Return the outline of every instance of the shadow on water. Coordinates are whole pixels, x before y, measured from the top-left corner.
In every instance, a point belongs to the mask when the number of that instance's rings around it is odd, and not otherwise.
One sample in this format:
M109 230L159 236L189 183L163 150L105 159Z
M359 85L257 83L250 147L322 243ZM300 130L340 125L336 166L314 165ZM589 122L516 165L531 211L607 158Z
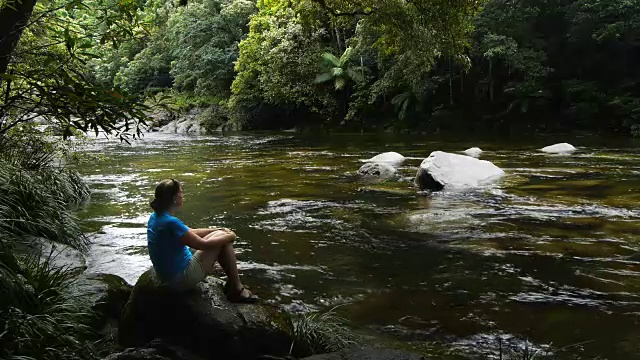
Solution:
M240 134L196 137L152 134L130 146L104 140L88 143L86 153L103 153L102 160L79 167L94 191L91 204L82 214L93 242L87 265L90 271L116 273L132 283L150 264L145 247L145 224L149 214L148 203L154 185L163 178L174 177L184 182L185 206L178 215L191 227L224 226L234 228L240 237L236 244L245 280L268 301L295 312L321 310L342 304L338 311L351 320L356 331L376 342L422 351L448 358L496 358L500 342L507 348L536 350L541 358L588 358L627 359L638 357L640 300L639 224L640 144L631 140L574 138L578 151L570 156L549 156L535 149L567 139L536 138L474 141L423 136L365 135ZM411 182L422 159L435 150L460 151L473 145L486 150L482 157L505 169L507 175L498 185L473 191L420 194ZM383 151L397 151L410 158L399 170L399 180L383 183L364 183L355 175L363 160Z

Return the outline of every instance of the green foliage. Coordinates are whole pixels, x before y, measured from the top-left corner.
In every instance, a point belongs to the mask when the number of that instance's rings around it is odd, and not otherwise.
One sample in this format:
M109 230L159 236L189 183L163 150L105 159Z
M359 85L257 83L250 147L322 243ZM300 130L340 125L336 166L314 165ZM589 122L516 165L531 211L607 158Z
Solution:
M30 241L31 237L38 237L84 250L87 245L87 240L76 218L68 209L80 204L88 199L89 191L77 173L63 168L57 168L50 165L35 169L27 169L14 165L28 162L33 163L28 160L3 158L9 154L5 153L0 161L0 190L2 199L0 207L0 242L10 241ZM28 151L19 156L29 156Z
M169 88L172 84L172 80L169 74L170 70L170 65L173 58L171 55L171 48L168 43L160 40L150 42L152 43L134 56L132 60L126 63L115 75L113 81L116 86L120 86L128 92L132 94L142 94L146 91L152 90L155 88Z
M168 92L160 92L153 96L148 98L148 102L149 106L157 106L160 102L167 107L169 111L178 112L184 112L196 108L203 108L220 104L222 100L220 97L212 95L196 95L191 93L174 91Z
M36 115L59 122L59 128L67 137L77 129L118 133L137 128L148 109L136 101L162 93L185 93L182 98L173 94L176 109L214 105L203 118L213 127L228 119L251 128L329 127L346 126L377 127L376 122L392 128L437 126L431 114L439 110L461 114L464 119L503 124L528 121L533 129L570 129L584 127L631 131L640 127L635 98L640 97L640 0L539 0L515 2L508 0L459 1L437 0L259 0L196 0L184 2L157 0L90 0L54 0L40 3L13 59L11 71L3 75L1 132ZM588 96L580 84L589 84L596 96ZM117 119L129 120L129 126L115 126Z
M406 116L413 97L411 92L407 91L394 96L391 102L396 108L397 113L398 111L398 116L400 120L404 120Z
M352 48L348 47L339 59L334 55L330 53L324 53L322 54L325 64L328 68L327 72L317 75L314 83L323 83L329 81L333 81L334 85L336 91L344 89L348 81L360 82L364 80L364 68L359 66L347 66L351 58Z
M445 1L424 1L408 2L393 0L367 3L371 10L371 15L364 18L358 24L353 42L358 53L366 53L371 49L378 50L375 54L380 74L371 87L370 104L381 97L392 96L399 92L410 91L421 101L429 95L431 88L429 80L431 71L441 57L452 59L458 63L468 67L468 61L464 52L468 44L468 38L472 30L471 22L478 9L479 3L474 1L464 1L452 3Z
M0 299L0 325L4 329L0 336L0 357L7 359L40 359L44 360L65 359L93 359L95 351L90 342L81 340L92 338L92 330L87 326L92 315L78 299L68 295L67 288L73 282L76 272L72 269L65 267L57 267L51 264L51 258L40 259L39 254L16 258L4 245L0 245L0 290L3 295Z
M334 308L322 313L317 312L294 315L290 315L287 320L287 324L290 332L294 340L292 344L290 354L299 357L304 357L319 354L337 351L348 346L356 344L356 338L352 332L347 328L348 323L346 319L337 316Z
M87 200L89 195L89 189L76 172L59 167L60 146L47 142L33 134L12 131L10 135L0 136L0 294L0 357L8 359L92 359L95 355L91 340L93 335L88 325L92 315L76 297L69 297L68 288L77 274L77 269L53 265L51 255L43 257L39 252L23 254L26 247L38 241L61 243L83 251L89 244L75 216L69 210Z
M113 4L103 4L99 2L53 1L49 2L38 2L32 18L12 56L7 74L0 74L0 135L17 126L39 118L58 125L64 136L71 136L75 130L99 132L115 134L123 139L139 135L138 126L144 124L146 107L117 89L103 87L87 75L87 62L97 56L92 50L97 42L109 41L117 42L121 37L131 35L131 23L135 23L135 16L131 15L135 8L135 2L124 1ZM97 14L91 21L87 21L77 13L90 9Z
M635 98L640 96L640 70L635 64L639 61L640 39L640 1L568 0L513 2L505 0L490 0L475 21L476 27L472 49L473 66L469 78L476 81L465 84L467 89L474 89L473 100L463 99L468 110L481 114L488 113L504 117L513 114L529 113L533 122L546 118L557 119L557 124L539 124L551 129L595 128L630 131L637 122ZM467 92L464 97L473 95Z
M175 79L175 85L179 90L192 91L199 95L214 93L223 94L229 93L234 74L233 68L238 56L238 44L247 35L249 18L256 10L255 3L247 0L222 1L216 0L206 0L201 3L194 2L174 15L169 22L168 27L170 34L173 62L171 68L171 74Z
M258 13L251 18L249 36L240 43L240 55L236 64L237 76L232 85L233 94L229 104L236 114L244 109L258 106L262 102L275 106L285 108L305 107L313 113L329 116L335 108L335 103L330 94L318 94L313 84L316 74L321 71L321 65L317 60L323 51L321 41L325 31L318 22L307 23L306 18L296 10L314 5L304 0L290 7L288 1L265 1L258 4Z
M200 95L215 93L228 95L234 75L233 67L238 55L238 43L247 35L249 18L256 10L254 2L246 0L195 0L188 2L188 6L176 7L172 2L148 1L139 12L144 36L133 37L116 46L108 43L100 47L101 58L92 62L97 76L101 83L119 86L133 94L147 95L170 88Z
M211 105L206 108L202 113L198 115L197 119L207 132L212 132L217 130L219 126L227 124L230 119L228 109L226 102L223 101L218 104Z
M590 36L598 42L613 41L632 41L640 36L640 1L634 0L615 1L605 0L577 0L569 8L569 17L573 26L572 33L575 37L586 36Z

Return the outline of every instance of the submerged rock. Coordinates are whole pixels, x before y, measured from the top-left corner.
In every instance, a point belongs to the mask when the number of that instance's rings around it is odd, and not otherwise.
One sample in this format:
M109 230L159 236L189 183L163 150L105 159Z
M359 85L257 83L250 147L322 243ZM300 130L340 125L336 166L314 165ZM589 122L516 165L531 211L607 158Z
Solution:
M367 347L363 348L348 348L337 352L311 356L301 360L424 360L428 359L424 355L417 353L399 350L373 347Z
M150 269L139 278L121 317L119 325L119 343L126 347L140 347L155 339L161 339L167 343L187 349L204 358L254 359L259 355L267 354L280 356L288 354L292 340L285 328L285 323L274 310L258 304L233 304L227 301L220 284L210 276L195 289L187 292L176 292L160 285L156 279L154 271Z
M416 174L415 182L421 190L433 190L437 191L447 188L468 188L475 187L489 183L499 179L505 174L504 171L489 161L476 159L468 156L443 152L441 150L430 153L429 157L422 162Z
M484 151L477 147L473 147L463 151L464 154L471 157L478 158L483 152Z
M560 143L548 146L547 146L539 150L546 153L559 154L566 154L571 153L577 150L573 145L566 143Z
M358 175L362 176L366 180L387 180L395 177L396 173L396 169L391 165L387 163L370 162L363 165L358 171Z
M365 160L366 162L375 163L384 163L388 164L392 166L400 166L405 160L404 156L396 152L386 152L377 155L369 159Z
M66 245L52 243L42 238L34 238L32 242L28 244L29 246L29 250L35 254L39 254L42 259L48 261L55 267L66 267L80 273L87 269L86 260L82 252Z

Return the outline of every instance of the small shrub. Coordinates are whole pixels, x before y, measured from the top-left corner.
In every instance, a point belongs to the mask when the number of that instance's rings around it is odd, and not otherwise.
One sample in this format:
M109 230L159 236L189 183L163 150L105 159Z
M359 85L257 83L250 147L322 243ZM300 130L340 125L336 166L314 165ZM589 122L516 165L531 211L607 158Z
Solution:
M42 257L38 254L18 258L4 246L0 245L0 291L3 295L0 299L0 327L4 330L0 335L0 358L15 359L89 359L93 351L88 340L94 336L91 329L87 325L93 315L79 298L69 296L66 290L75 278L76 270L72 268L52 266L49 257Z
M355 336L347 327L348 321L341 317L337 316L333 308L326 312L322 313L308 313L296 315L290 315L287 321L291 334L294 340L291 346L290 355L297 357L304 357L312 355L337 351L345 347L356 344Z

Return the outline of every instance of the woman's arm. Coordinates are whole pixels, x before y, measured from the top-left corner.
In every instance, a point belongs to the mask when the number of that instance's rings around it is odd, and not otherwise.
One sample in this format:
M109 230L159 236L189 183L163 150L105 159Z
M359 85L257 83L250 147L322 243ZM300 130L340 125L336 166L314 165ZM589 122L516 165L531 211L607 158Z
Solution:
M230 229L226 228L203 228L199 229L190 229L193 230L195 234L202 238L203 238L213 232L219 230L227 232L232 232Z
M215 232L209 232L210 235L205 239L197 234L194 229L190 229L180 239L182 243L188 246L197 250L206 250L215 247L220 247L229 243L231 243L236 239L236 235L231 231L225 231L221 230ZM202 229L195 229L198 230L204 230ZM217 229L212 229L214 231Z

